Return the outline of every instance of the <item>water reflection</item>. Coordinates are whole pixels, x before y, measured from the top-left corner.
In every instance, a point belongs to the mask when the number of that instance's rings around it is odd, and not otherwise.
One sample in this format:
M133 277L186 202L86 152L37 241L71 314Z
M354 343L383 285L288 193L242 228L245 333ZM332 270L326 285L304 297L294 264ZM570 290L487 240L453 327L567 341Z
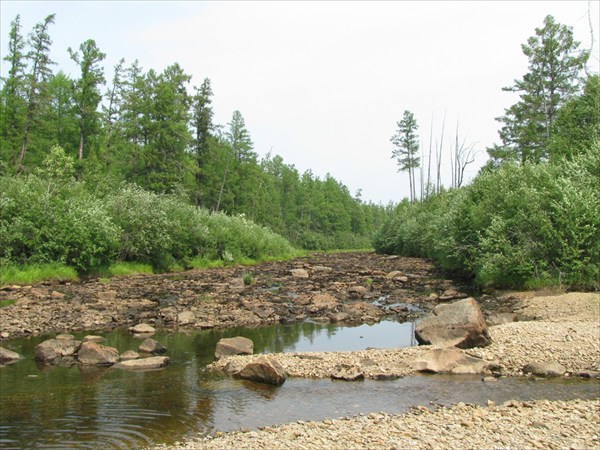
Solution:
M482 384L478 377L411 377L394 381L354 383L292 379L279 387L233 379L206 371L204 366L213 361L216 343L220 338L242 335L254 340L256 352L361 350L370 347L398 347L411 345L411 323L383 322L372 326L341 327L311 323L275 326L257 329L214 330L188 334L158 334L154 337L167 347L173 363L162 371L132 372L108 368L86 367L39 366L33 359L34 347L44 339L35 338L10 341L10 347L28 358L0 369L0 448L136 448L162 442L173 442L189 432L250 428L299 420L319 419L373 411L400 412L415 404L465 402L482 403L489 399L499 401L510 398L550 398L597 397L597 382L568 383L553 381L532 383L506 379L498 383ZM106 345L117 347L121 352L137 349L139 342L123 329L104 334Z

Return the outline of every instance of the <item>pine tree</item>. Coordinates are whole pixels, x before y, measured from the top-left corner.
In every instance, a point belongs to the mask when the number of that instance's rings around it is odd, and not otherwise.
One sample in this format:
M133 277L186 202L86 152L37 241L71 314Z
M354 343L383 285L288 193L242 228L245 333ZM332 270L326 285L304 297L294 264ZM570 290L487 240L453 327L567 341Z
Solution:
M420 163L420 159L418 156L419 148L418 137L416 133L418 126L415 118L412 112L406 110L401 121L397 122L398 127L396 132L391 138L394 148L392 152L392 158L396 159L398 166L398 171L407 171L409 174L409 179L410 199L412 203L416 199L415 169L419 167Z
M548 147L557 111L565 101L579 90L582 73L589 55L589 51L579 50L580 43L574 40L572 28L555 22L554 18L549 15L544 20L544 28L536 28L535 35L529 38L526 44L522 45L522 51L529 60L529 72L520 80L516 80L514 85L502 90L520 93L520 101L505 110L505 115L496 119L504 125L499 133L503 144L504 150L510 158L521 163L545 161L549 156ZM494 157L502 156L502 152L495 151Z

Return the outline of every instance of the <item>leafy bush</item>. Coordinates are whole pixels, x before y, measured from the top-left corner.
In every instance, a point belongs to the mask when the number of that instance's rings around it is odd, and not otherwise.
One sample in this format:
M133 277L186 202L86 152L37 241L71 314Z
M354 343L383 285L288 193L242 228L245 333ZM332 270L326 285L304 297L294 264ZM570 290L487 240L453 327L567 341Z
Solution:
M600 144L596 143L589 151L557 164L532 164L521 166L506 164L497 170L481 173L470 185L458 190L442 193L417 204L402 203L376 236L375 247L380 252L432 258L443 268L473 279L481 286L509 287L513 288L545 284L558 284L577 288L598 289L600 280L600 173Z

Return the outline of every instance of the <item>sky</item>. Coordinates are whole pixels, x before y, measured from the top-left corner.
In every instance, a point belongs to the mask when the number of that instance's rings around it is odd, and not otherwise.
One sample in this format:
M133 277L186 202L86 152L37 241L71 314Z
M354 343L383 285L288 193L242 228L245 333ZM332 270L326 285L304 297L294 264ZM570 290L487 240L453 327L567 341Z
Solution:
M299 1L186 1L0 1L0 37L2 56L6 55L10 22L20 13L23 34L27 34L49 14L57 14L50 32L53 42L51 56L59 70L77 78L77 68L69 58L67 48L77 49L81 43L91 38L107 56L104 63L106 79L111 80L114 65L123 57L128 65L137 59L144 70L160 71L176 62L192 77L192 86L199 86L206 77L212 81L214 122L226 126L235 110L241 111L259 157L282 155L284 162L295 166L301 174L307 169L320 178L331 175L364 201L385 204L409 197L409 174L397 172L390 141L406 109L414 113L426 166L430 145L442 145L442 182L450 185L450 149L458 132L459 140L477 151L475 161L466 168L467 182L487 160L486 148L499 142L497 117L518 100L514 94L501 91L527 72L527 60L520 48L543 24L544 17L551 13L559 23L571 26L582 48L589 48L594 41L591 71L598 72L600 1L442 1ZM445 131L442 140L442 124L445 116ZM7 74L4 61L0 73Z

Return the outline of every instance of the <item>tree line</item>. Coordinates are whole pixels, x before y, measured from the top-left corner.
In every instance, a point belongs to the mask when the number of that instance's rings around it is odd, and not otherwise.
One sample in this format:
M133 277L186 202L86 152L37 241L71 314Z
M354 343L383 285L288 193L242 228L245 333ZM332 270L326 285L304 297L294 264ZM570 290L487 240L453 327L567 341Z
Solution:
M53 13L34 26L28 34L24 36L19 15L12 21L8 39L8 52L3 58L7 63L8 70L0 92L0 173L10 177L29 176L42 166L51 149L58 145L74 163L74 178L95 190L127 181L155 194L174 194L198 208L235 215L241 215L282 235L299 247L317 249L370 247L372 236L386 218L389 207L363 201L350 193L347 187L329 175L321 178L308 171L301 173L277 155L258 156L241 112L235 111L226 125L213 123L213 93L210 79L205 78L199 86L191 85L192 77L176 62L159 72L153 69L145 70L137 60L130 64L121 59L108 76L102 64L106 56L91 38L75 49L68 48L67 53L78 68L78 75L73 78L58 70L50 57L52 41L50 31L56 20Z
M394 147L392 155L398 160L399 170L410 173L411 197L400 204L376 236L375 245L377 251L432 258L443 268L473 281L480 286L519 288L552 285L569 288L600 289L600 75L589 72L586 66L590 53L574 40L572 28L556 22L552 16L547 16L542 24L521 48L528 61L528 72L503 91L519 92L519 100L498 117L500 142L487 149L489 160L470 184L461 187L460 171L470 159L457 139L453 172L453 182L450 190L431 185L419 201L416 196L414 171L419 167L417 125L411 112L406 111L392 140Z

